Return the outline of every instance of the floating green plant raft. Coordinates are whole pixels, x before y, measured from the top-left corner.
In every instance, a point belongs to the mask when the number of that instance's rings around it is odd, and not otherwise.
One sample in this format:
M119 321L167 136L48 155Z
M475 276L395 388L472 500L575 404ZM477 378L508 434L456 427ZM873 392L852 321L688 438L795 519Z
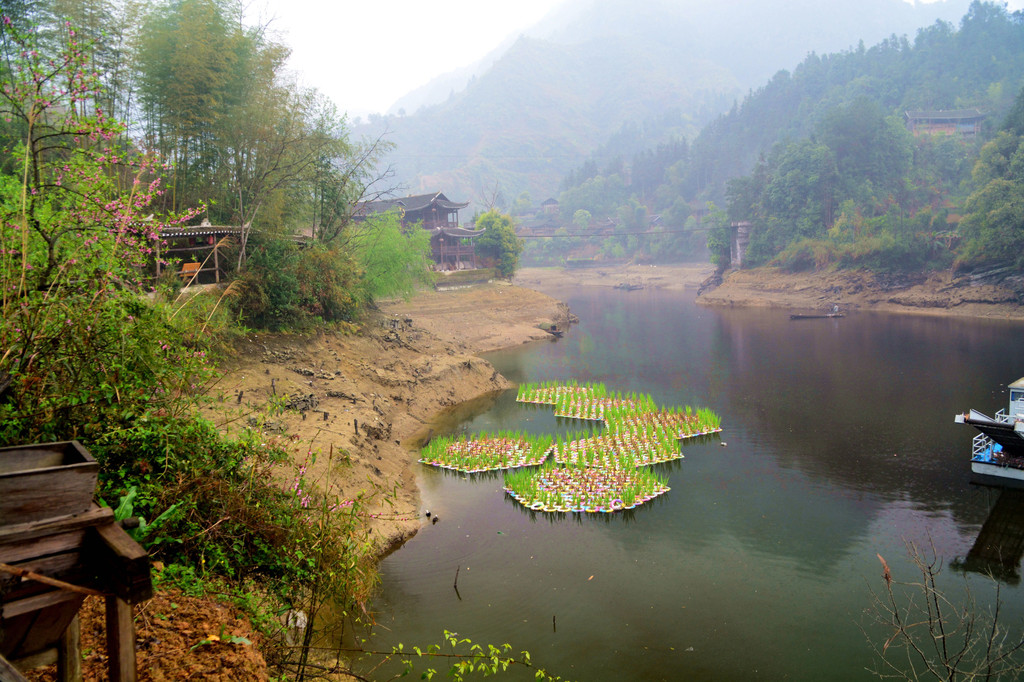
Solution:
M706 408L694 409L688 406L682 408L671 408L659 410L636 411L620 408L606 412L605 418L609 429L618 429L626 431L642 430L651 424L663 428L677 439L706 435L721 431L721 419L717 414Z
M471 439L464 435L456 438L444 437L434 439L422 450L420 462L434 466L470 473L538 465L543 463L547 458L553 439L549 437L528 437L520 433L501 432L493 435L485 433Z
M630 468L671 461L683 457L676 437L665 429L654 425L629 431L617 432L598 436L560 441L554 445L554 461L560 464L576 464L581 466L611 468Z
M611 392L601 383L580 384L575 382L562 383L546 382L539 384L527 383L520 385L517 392L517 401L530 404L552 405L556 416L589 420L603 420L609 430L623 431L641 429L648 424L660 424L677 439L713 433L721 431L720 416L705 408L680 407L660 408L649 394Z
M581 384L571 381L566 383L552 382L545 382L538 384L530 383L520 384L517 394L517 401L522 402L557 406L561 401L576 398L593 398L602 397L607 394L605 386L599 383Z
M530 485L536 494L521 489L516 481L528 481L541 472L512 472L506 476L506 488L512 496L532 509L544 511L594 511L609 512L632 507L668 490L662 479L653 484L647 477L654 475L639 468L682 458L679 439L721 432L721 418L709 409L685 407L660 408L649 394L609 392L604 384L570 382L522 383L517 392L517 402L552 406L557 417L604 421L605 433L598 435L576 435L554 442L553 437L538 437L507 433L454 438L437 438L422 450L420 461L425 464L470 473L542 465L552 452L555 462L565 468L543 469L550 481Z
M559 512L608 513L631 509L669 491L665 478L646 469L602 469L580 466L558 466L549 464L538 469L510 471L505 476L505 492L531 510L546 512Z

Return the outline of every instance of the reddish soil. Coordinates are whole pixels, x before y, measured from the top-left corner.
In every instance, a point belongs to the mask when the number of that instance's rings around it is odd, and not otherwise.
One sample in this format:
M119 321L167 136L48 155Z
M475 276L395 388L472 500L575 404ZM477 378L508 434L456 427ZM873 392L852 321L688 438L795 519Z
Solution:
M268 668L260 649L261 640L250 623L233 608L211 600L185 596L174 590L159 592L154 598L135 608L138 680L142 682L165 682L185 680L206 680L216 682L237 682L268 679ZM108 680L104 620L104 607L102 598L88 597L80 611L81 627L82 673L85 680ZM28 673L28 679L41 682L55 682L56 676L55 665Z

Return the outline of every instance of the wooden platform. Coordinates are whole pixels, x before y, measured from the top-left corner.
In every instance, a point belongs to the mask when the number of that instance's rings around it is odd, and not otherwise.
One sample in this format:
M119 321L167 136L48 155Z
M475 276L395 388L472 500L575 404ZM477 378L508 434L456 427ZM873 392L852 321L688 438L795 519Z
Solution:
M24 679L17 670L58 662L58 680L67 681L81 679L77 613L86 595L98 595L106 598L109 679L116 682L136 680L134 630L131 605L152 597L149 554L116 523L112 509L94 503L98 465L78 441L40 445L0 449L0 681Z

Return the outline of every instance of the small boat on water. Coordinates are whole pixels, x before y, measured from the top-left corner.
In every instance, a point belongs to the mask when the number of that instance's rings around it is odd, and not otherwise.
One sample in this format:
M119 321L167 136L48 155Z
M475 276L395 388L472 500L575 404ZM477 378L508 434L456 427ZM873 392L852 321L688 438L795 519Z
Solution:
M815 319L838 318L844 317L844 313L824 313L822 314L791 314L789 318L793 320L808 319Z
M974 409L967 413L955 415L955 422L971 425L980 432L972 441L971 469L973 473L986 477L993 477L1007 481L1017 481L1024 485L1024 377L1009 385L1010 396L1008 410L999 410L992 418Z
M815 319L840 318L844 316L844 315L840 310L838 305L834 305L828 313L795 313L790 315L790 320Z

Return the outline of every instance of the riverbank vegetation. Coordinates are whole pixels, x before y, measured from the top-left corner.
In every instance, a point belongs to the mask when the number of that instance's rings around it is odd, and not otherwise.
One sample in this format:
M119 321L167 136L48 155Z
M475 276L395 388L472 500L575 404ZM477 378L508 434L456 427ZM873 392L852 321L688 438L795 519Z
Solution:
M426 232L403 229L392 214L353 229L346 213L374 180L368 169L378 142L351 143L342 120L317 95L288 81L282 69L286 49L240 22L228 3L193 1L153 6L142 16L118 15L101 3L15 5L0 28L0 445L79 439L101 464L98 497L118 508L118 516L140 518L133 535L160 565L156 581L195 593L213 587L240 603L269 635L284 635L277 611L292 608L311 623L328 603L336 617L364 618L374 585L373 555L363 517L372 497L387 494L370 486L352 499L335 500L297 468L296 460L330 456L260 430L260 421L228 438L201 413L233 338L250 329L298 329L355 322L377 297L401 295L428 276ZM227 287L182 291L176 267L159 254L166 230L195 224L204 219L241 226L235 243L216 247L232 255L238 271ZM277 669L302 680L321 665L310 659L311 641L304 639L297 646L265 649ZM301 239L292 238L304 224L317 226ZM159 262L166 275L154 277Z

